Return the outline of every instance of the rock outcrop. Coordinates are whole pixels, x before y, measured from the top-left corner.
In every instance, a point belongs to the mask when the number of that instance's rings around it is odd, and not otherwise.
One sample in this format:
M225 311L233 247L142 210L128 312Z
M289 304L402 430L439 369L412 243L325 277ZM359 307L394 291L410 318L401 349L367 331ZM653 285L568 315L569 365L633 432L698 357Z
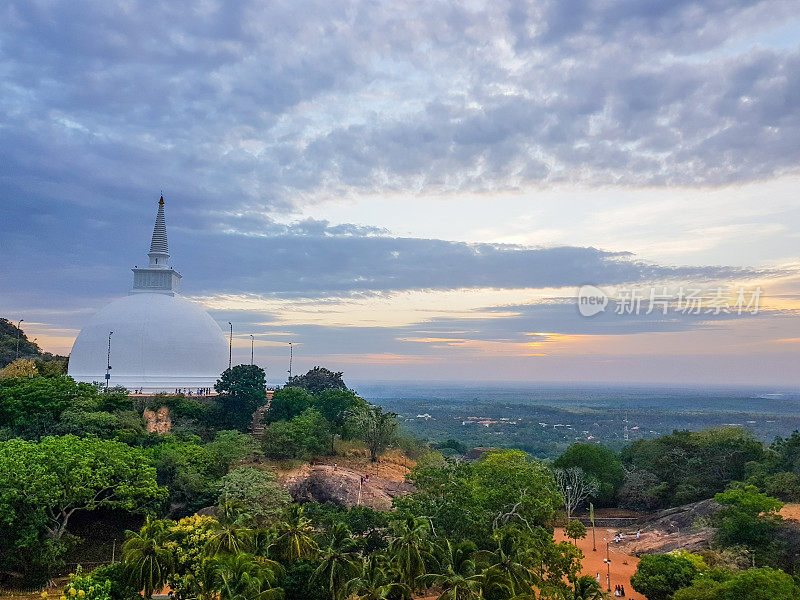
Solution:
M314 501L323 502L331 502L349 507L357 505L365 505L377 510L387 510L391 508L391 502L393 498L413 492L415 488L410 483L390 480L373 475L367 476L363 473L352 469L327 465L305 465L286 477L283 483L295 501L302 502Z
M146 408L143 413L143 418L145 422L146 430L149 433L165 434L170 433L172 423L169 408L165 406L161 406L158 410L154 411Z
M641 535L638 541L634 532L626 532L619 546L623 552L633 555L663 553L678 549L695 551L708 547L714 531L709 525L712 517L720 509L720 505L710 499L661 511L653 515L641 524Z

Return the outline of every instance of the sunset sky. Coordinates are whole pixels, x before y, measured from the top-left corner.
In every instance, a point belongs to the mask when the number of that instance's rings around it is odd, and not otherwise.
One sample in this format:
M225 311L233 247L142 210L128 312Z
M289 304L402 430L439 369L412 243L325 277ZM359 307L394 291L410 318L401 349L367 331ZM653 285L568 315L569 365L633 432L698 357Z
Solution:
M289 342L295 342L295 372L321 363L358 380L483 380L800 385L800 1L677 0L436 2L372 1L39 2L11 0L0 5L0 316L16 321L47 350L67 355L80 328L95 311L132 287L131 266L145 264L158 198L163 189L172 264L183 276L184 295L204 304L219 324L235 323L234 360L249 361L251 332L256 338L256 358L276 384L286 375ZM576 294L583 284L596 285L613 297L630 289L762 290L758 313L682 314L672 302L667 313L615 314L616 302L593 318L579 315Z

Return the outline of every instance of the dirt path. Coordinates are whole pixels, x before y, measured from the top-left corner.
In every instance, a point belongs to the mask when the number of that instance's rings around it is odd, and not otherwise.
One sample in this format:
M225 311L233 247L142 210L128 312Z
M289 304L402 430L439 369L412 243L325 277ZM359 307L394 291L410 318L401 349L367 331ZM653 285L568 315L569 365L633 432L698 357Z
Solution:
M800 504L796 503L787 503L779 513L783 518L787 520L800 521Z
M606 583L607 567L604 561L606 557L606 538L611 542L608 546L610 559L611 585L612 594L615 586L621 584L625 586L626 598L637 600L646 600L644 596L635 592L630 584L630 578L636 571L639 559L621 552L612 541L616 531L611 529L597 528L596 533L597 551L593 551L591 527L588 529L586 538L577 541L577 545L582 551L584 555L582 563L584 574L594 577L600 572L600 581L605 591L607 588ZM564 534L563 528L557 528L554 537L557 542L568 541Z

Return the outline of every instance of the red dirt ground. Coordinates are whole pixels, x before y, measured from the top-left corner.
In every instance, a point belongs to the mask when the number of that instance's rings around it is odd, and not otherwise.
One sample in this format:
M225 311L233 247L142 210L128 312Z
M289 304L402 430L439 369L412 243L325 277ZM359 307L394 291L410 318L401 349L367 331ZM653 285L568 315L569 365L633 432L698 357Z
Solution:
M789 520L800 521L800 504L794 503L787 503L779 513L784 519Z
M613 540L616 530L601 528L597 528L596 533L597 551L592 551L592 532L590 527L587 532L587 537L577 541L577 546L582 550L584 557L582 562L583 573L595 577L598 572L600 573L600 580L604 590L607 589L606 584L607 567L603 560L606 556L606 538L610 541L609 548L609 553L611 561L611 586L612 594L615 586L621 584L625 587L626 598L637 600L646 600L644 596L634 591L630 584L630 578L636 571L639 559L621 552L616 548ZM554 536L556 541L570 541L564 535L563 528L557 528Z

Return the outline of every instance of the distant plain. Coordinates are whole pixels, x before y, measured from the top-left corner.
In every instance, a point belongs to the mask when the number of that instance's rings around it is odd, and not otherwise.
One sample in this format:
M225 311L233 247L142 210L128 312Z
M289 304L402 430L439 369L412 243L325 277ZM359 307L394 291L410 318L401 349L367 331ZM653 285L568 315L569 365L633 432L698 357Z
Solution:
M800 390L785 388L749 388L586 385L546 384L433 383L357 382L351 386L363 397L399 414L406 433L440 443L452 438L467 446L518 447L542 458L554 458L575 441L600 442L616 450L637 439L648 439L683 429L695 430L720 426L740 426L749 429L759 440L770 442L777 436L787 436L800 427Z

